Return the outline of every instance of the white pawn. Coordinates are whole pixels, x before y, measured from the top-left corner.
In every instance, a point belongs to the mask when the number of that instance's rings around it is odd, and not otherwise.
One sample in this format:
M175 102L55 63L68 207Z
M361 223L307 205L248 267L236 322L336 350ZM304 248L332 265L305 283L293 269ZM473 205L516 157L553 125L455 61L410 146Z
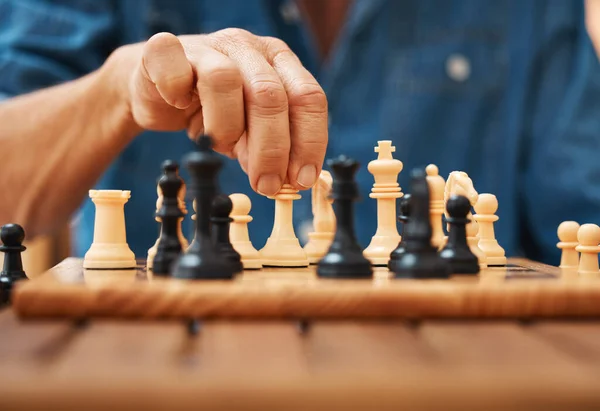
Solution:
M308 259L311 264L315 264L322 259L329 249L335 234L336 221L332 206L333 200L329 198L332 184L332 175L327 171L322 169L317 182L312 188L311 197L313 216L313 221L314 231L308 233L309 240L304 247Z
M577 238L580 225L574 221L565 221L558 226L557 235L560 241L557 244L557 248L561 249L562 251L561 255L560 268L569 269L573 269L578 268L579 262L579 254L575 248L579 245Z
M478 230L479 237L478 247L486 256L486 261L488 266L504 266L507 262L504 249L498 243L495 237L494 224L500 218L494 214L498 211L498 201L495 195L491 194L480 194L477 202L474 207L476 214L472 218L478 223L479 231Z
M124 211L124 206L130 197L131 191L111 190L90 190L89 195L96 207L93 243L84 258L83 267L87 269L108 269L135 268L137 264L134 254L129 247L126 240L126 229Z
M258 269L262 268L262 264L260 254L253 246L249 238L248 225L253 219L249 214L251 207L251 202L248 196L238 193L234 193L229 196L232 202L233 206L230 216L233 220L230 224L230 241L235 250L240 254L244 269Z
M293 188L290 184L284 184L280 190L275 196L270 198L275 199L275 209L274 222L272 232L265 245L260 251L263 266L288 267L307 267L309 263L306 253L300 244L295 234L293 224L293 201L301 198L297 190Z
M445 181L443 177L439 175L439 170L437 166L433 164L431 164L426 167L427 180L430 192L430 217L432 229L432 234L431 241L432 245L438 249L444 245L445 239L442 217L445 207L444 195L445 189Z
M364 256L371 261L371 264L379 266L387 266L392 251L397 247L401 237L398 232L397 227L396 202L403 194L397 181L399 173L403 170L403 163L392 156L395 149L390 140L379 141L374 151L378 153L378 158L368 163L368 170L374 177L375 183L369 196L377 200L377 229L369 245L364 251Z
M153 268L153 261L156 255L160 238L160 234L155 243L148 251L147 257L147 261L146 265L149 270ZM178 228L178 236L180 243L182 247L182 251L186 250L189 246L187 239L183 235L182 228L181 226L184 218L180 218ZM180 208L184 214L188 214L185 205L185 197L186 189L184 184L180 190L178 194L178 203ZM162 206L164 197L159 185L157 186L157 190L156 213ZM161 217L155 217L155 220L161 224Z
M585 275L594 275L600 273L598 258L598 254L600 253L600 226L593 224L584 224L579 228L577 236L579 244L575 250L581 253L578 268L578 273Z

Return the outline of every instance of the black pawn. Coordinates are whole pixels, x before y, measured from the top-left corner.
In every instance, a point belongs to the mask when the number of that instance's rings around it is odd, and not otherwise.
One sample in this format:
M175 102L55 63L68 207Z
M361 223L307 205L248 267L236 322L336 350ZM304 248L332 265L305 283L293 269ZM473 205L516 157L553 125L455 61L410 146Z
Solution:
M406 194L400 199L399 206L399 210L398 221L402 226L402 236L404 233L404 228L409 220L410 216L410 194ZM404 246L403 239L401 239L396 249L394 249L390 255L390 259L397 259L401 254L405 252L405 248ZM389 261L388 266L389 268Z
M423 279L438 278L448 278L450 274L450 268L448 263L440 257L436 249L431 243L432 229L430 219L430 195L425 170L417 169L412 171L411 182L410 218L404 228L403 237L404 253L391 257L387 267L399 277Z
M197 150L185 156L184 163L190 174L189 194L196 200L196 230L195 238L187 252L178 259L173 270L173 277L184 279L230 279L234 277L235 271L230 261L220 257L211 237L211 218L213 201L218 191L217 176L222 166L223 162L219 155L212 150L212 139L205 135L199 138L197 142Z
M218 254L222 257L230 261L235 272L239 272L243 271L243 267L240 254L234 248L231 243L229 234L230 224L233 220L230 216L233 206L231 199L227 195L221 194L215 197L213 204L213 211L211 219L212 225L212 231L213 241L217 249Z
M467 242L466 225L471 221L466 217L471 209L470 201L464 196L453 195L447 202L447 211L449 216L446 220L450 227L447 244L440 253L440 256L447 261L450 265L452 273L469 274L477 274L479 271L479 264L477 256L473 254Z
M359 166L357 162L344 156L341 156L334 160L329 160L328 165L333 173L333 183L330 197L334 200L333 206L336 218L336 230L334 238L328 252L318 263L317 271L318 277L335 278L372 278L372 270L370 261L364 257L362 250L357 241L354 226L353 202L359 198L359 190L354 178Z
M179 220L185 215L179 205L178 195L183 185L183 179L178 175L179 167L177 163L167 159L162 166L164 175L159 179L158 183L163 195L163 200L161 208L157 211L156 216L161 219L161 231L152 270L155 275L168 275L171 271L173 264L180 255L182 251L182 246L179 239L178 232Z
M3 243L0 246L0 252L4 252L4 262L2 271L0 273L0 303L5 304L10 301L13 286L14 282L27 279L27 277L23 269L21 253L27 249L22 245L25 235L23 228L19 225L15 224L8 224L0 227L0 241Z

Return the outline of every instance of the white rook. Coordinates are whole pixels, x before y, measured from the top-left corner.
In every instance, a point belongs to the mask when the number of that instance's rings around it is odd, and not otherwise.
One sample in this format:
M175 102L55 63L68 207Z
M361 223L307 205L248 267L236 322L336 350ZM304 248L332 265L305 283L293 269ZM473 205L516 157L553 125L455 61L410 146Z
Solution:
M95 205L96 210L93 243L84 258L83 267L90 269L99 269L136 268L135 256L127 244L124 210L124 206L130 197L130 191L110 190L90 190L89 195Z
M389 140L379 141L374 151L378 153L378 158L369 163L368 170L374 177L375 183L369 196L377 200L377 229L369 245L364 251L364 255L373 265L386 266L389 260L391 252L398 246L401 238L397 229L396 202L403 194L397 180L403 166L402 162L392 157L395 148Z

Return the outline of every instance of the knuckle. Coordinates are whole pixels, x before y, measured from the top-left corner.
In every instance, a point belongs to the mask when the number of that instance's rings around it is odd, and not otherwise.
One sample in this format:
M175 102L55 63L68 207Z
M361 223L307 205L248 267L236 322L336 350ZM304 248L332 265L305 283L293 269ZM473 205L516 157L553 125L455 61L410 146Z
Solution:
M308 82L292 86L288 97L290 106L294 106L296 109L301 108L303 112L308 112L314 114L325 114L328 110L328 103L326 95L322 88L316 83L312 83Z
M260 150L258 158L258 163L259 167L264 168L276 168L280 166L283 161L289 157L289 147L281 146L268 146L270 147L265 147Z
M199 69L198 76L198 82L201 83L205 82L216 91L228 91L240 88L243 84L242 76L237 66L232 62L226 62L222 61L218 65L211 67L204 67Z
M263 111L267 111L267 114L277 114L286 111L288 107L288 100L286 92L282 84L272 80L255 80L250 85L250 103L256 106Z

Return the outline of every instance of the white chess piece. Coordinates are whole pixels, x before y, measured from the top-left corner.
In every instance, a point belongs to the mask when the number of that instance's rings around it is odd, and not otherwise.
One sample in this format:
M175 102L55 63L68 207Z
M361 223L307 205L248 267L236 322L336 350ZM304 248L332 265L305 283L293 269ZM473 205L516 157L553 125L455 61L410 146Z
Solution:
M478 224L479 232L478 230L479 238L478 247L486 256L486 262L488 266L504 266L507 262L504 249L499 244L495 237L494 227L494 223L499 220L499 216L495 215L498 209L498 201L495 195L491 194L480 194L477 202L474 207L476 214L472 217Z
M562 250L560 264L559 268L568 269L574 269L578 268L579 262L579 254L576 248L579 244L577 238L580 225L574 221L564 221L558 226L557 233L559 240L556 247Z
M230 216L233 220L230 224L230 240L233 247L240 255L244 269L258 269L262 268L262 264L260 254L254 247L251 242L249 236L248 225L253 219L249 214L251 207L251 201L247 195L238 193L234 193L229 196L232 202L233 206Z
M377 159L372 161L368 165L368 170L374 177L375 182L369 197L377 199L377 229L369 245L364 251L364 256L371 261L371 264L378 266L387 266L392 251L397 247L401 237L397 229L396 202L403 194L397 181L399 173L403 170L403 163L399 160L393 158L392 153L396 151L390 140L378 141L378 145L374 150L378 155Z
M452 195L461 195L468 198L472 206L476 204L479 196L470 177L465 172L459 171L454 171L450 173L446 183L444 198L445 205ZM467 224L466 228L467 236L467 242L471 250L478 258L480 269L487 268L487 258L485 254L478 246L478 224L473 218L470 210L467 217L471 222ZM445 237L443 246L446 242L448 237ZM445 211L446 217L448 217L447 211Z
M445 181L443 177L439 175L439 170L437 166L433 164L431 164L426 167L427 180L430 191L430 217L432 229L432 233L431 242L433 246L439 249L445 242L445 236L443 226L442 216L445 210L444 194L445 188Z
M598 254L600 253L600 226L593 224L583 224L578 231L577 237L579 244L576 248L576 251L580 252L580 256L578 268L578 273L582 275L595 275L600 273L598 258Z
M332 176L328 171L322 170L319 176L317 183L313 186L311 195L313 216L313 221L314 231L308 234L309 241L304 247L309 263L314 264L318 262L327 252L335 234L335 229L336 221L332 206L333 200L329 198L332 184Z
M153 268L153 260L156 255L160 238L160 234L153 246L148 250L146 266L149 271ZM185 204L185 199L186 187L184 183L182 187L178 193L178 203L181 210L184 214L187 214L187 210ZM183 218L178 219L178 237L183 250L185 251L189 246L187 239L183 236L182 227ZM157 190L156 213L162 207L163 199L163 194L159 186L157 186ZM155 220L161 224L161 217L155 217Z
M293 224L293 201L301 198L297 190L293 188L290 184L284 184L278 193L273 197L268 197L275 200L275 208L274 223L272 232L265 245L260 251L261 258L263 266L288 267L305 267L309 265L308 259L295 234Z
M124 210L124 206L130 197L131 191L111 190L90 190L89 195L96 207L93 243L84 258L83 267L87 269L105 269L136 268L135 256L127 244Z

